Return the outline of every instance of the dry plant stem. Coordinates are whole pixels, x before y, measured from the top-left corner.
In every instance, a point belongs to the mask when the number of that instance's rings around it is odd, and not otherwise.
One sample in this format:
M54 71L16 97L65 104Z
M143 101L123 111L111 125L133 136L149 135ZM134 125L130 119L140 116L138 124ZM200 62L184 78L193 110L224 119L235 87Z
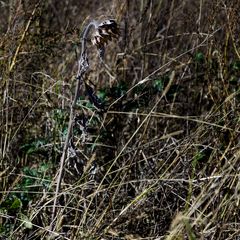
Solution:
M70 108L70 113L68 127L67 135L65 141L62 156L61 156L59 172L57 177L57 181L54 200L52 213L51 230L52 232L54 229L54 225L56 213L56 209L57 201L60 190L62 178L63 169L66 158L66 155L69 144L69 142L72 136L72 128L74 123L75 111L76 104L79 97L80 86L81 86L84 80L83 79L84 74L85 74L88 69L89 65L88 64L86 52L86 43L87 37L92 27L95 26L95 21L93 21L89 23L89 24L85 29L83 35L82 41L81 42L82 46L80 60L79 58L78 65L78 71L76 79L77 79L77 85L76 85L74 98Z
M18 46L17 47L12 59L9 69L9 73L12 72L13 69L16 63L17 57L18 56L24 40L28 32L30 25L32 22L38 7L40 3L40 0L35 6L27 23L22 35L21 34L21 38Z

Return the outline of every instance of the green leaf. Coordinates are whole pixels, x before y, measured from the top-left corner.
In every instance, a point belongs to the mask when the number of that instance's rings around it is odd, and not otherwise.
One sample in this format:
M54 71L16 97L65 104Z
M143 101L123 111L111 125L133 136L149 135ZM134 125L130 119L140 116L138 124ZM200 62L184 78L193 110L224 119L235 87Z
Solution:
M240 61L236 60L238 61L233 62L232 67L233 70L238 71L240 70Z
M45 139L39 139L35 140L28 141L30 142L26 144L25 144L20 147L20 149L26 153L28 155L29 155L38 151L39 150L47 143Z
M46 163L42 163L39 168L38 171L38 172L43 173L47 171L50 167L50 164Z
M16 196L12 203L10 207L10 209L17 209L21 208L22 204L21 200L18 198Z
M194 59L195 59L196 62L201 63L204 61L204 54L201 52L197 52Z
M164 86L163 81L162 79L157 79L153 81L153 86L156 90L160 92L163 91Z
M106 90L102 89L103 90L99 90L97 95L100 100L103 101L106 99L106 94L107 96Z

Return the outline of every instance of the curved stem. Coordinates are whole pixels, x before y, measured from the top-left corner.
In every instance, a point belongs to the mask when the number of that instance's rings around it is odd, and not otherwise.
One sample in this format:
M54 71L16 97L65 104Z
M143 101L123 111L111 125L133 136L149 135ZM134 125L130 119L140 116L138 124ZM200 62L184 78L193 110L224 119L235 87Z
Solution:
M71 139L72 135L72 130L74 122L76 104L79 97L79 95L80 87L83 82L83 77L89 67L88 65L86 51L86 45L87 37L92 27L96 27L96 23L95 21L91 21L86 28L85 28L83 33L83 37L81 41L81 47L82 45L80 58L78 62L77 83L75 90L74 98L71 105L70 109L70 113L68 125L68 129L60 162L59 174L58 172L56 187L54 199L52 214L52 219L50 228L52 232L54 229L54 224L56 216L56 209L57 201L61 186L62 176L68 148L70 139Z

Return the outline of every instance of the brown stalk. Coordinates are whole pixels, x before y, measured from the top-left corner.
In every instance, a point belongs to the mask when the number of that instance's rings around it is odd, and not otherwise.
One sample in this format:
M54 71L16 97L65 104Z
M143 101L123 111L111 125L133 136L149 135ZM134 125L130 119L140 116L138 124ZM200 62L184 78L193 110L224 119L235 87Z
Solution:
M52 214L52 219L50 228L53 232L54 228L54 224L56 216L56 208L58 197L60 190L62 178L63 170L66 158L67 149L68 149L69 142L72 136L72 129L74 121L75 111L76 104L79 97L79 93L80 87L82 84L84 80L83 79L84 74L85 74L89 67L87 59L86 50L86 43L87 37L92 27L95 26L94 22L90 22L86 28L85 28L81 42L82 47L81 52L80 58L78 62L78 70L76 78L77 80L77 84L75 90L74 98L71 105L70 110L70 114L69 118L68 129L60 162L59 174L58 172L56 187L54 199Z
M87 71L89 67L87 54L86 50L87 50L86 46L87 40L88 34L89 36L90 31L94 26L95 32L92 37L100 37L96 45L100 54L99 54L101 61L103 56L100 52L104 52L104 46L107 42L112 40L112 38L117 36L119 30L117 24L114 20L108 20L99 24L95 21L91 21L88 25L83 32L83 37L81 41L81 53L80 58L78 62L78 70L76 78L77 82L75 90L74 98L70 107L70 113L68 125L68 129L61 158L60 163L59 173L58 173L55 193L52 214L52 219L50 228L52 232L55 228L54 225L56 218L56 207L61 185L62 177L64 166L66 160L66 156L70 141L73 135L73 128L75 116L75 110L77 101L79 97L80 86L84 83L84 76ZM97 98L94 94L90 88L90 94L94 101L94 105L98 105ZM89 86L85 83L86 87Z

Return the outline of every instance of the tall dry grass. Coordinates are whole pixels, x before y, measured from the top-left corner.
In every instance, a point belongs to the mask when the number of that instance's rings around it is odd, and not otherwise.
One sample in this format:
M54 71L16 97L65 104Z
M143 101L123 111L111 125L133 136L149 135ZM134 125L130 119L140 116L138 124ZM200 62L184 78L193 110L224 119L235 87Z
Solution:
M239 218L239 167L240 163L239 134L240 101L239 94L240 73L239 34L239 1L212 0L157 1L151 0L127 1L25 1L0 1L1 14L0 39L1 142L0 197L0 235L2 239L238 239L240 235ZM105 63L100 63L96 48L88 44L90 70L85 79L105 105L107 112L102 112L92 105L83 87L76 111L81 120L83 115L87 117L87 131L84 142L82 128L76 128L73 141L82 165L82 173L78 174L68 160L65 165L63 179L57 202L57 216L53 229L51 216L60 158L62 153L76 80L77 62L80 52L80 35L91 19L103 19L113 17L120 24L121 34L119 39L109 44L106 50Z

